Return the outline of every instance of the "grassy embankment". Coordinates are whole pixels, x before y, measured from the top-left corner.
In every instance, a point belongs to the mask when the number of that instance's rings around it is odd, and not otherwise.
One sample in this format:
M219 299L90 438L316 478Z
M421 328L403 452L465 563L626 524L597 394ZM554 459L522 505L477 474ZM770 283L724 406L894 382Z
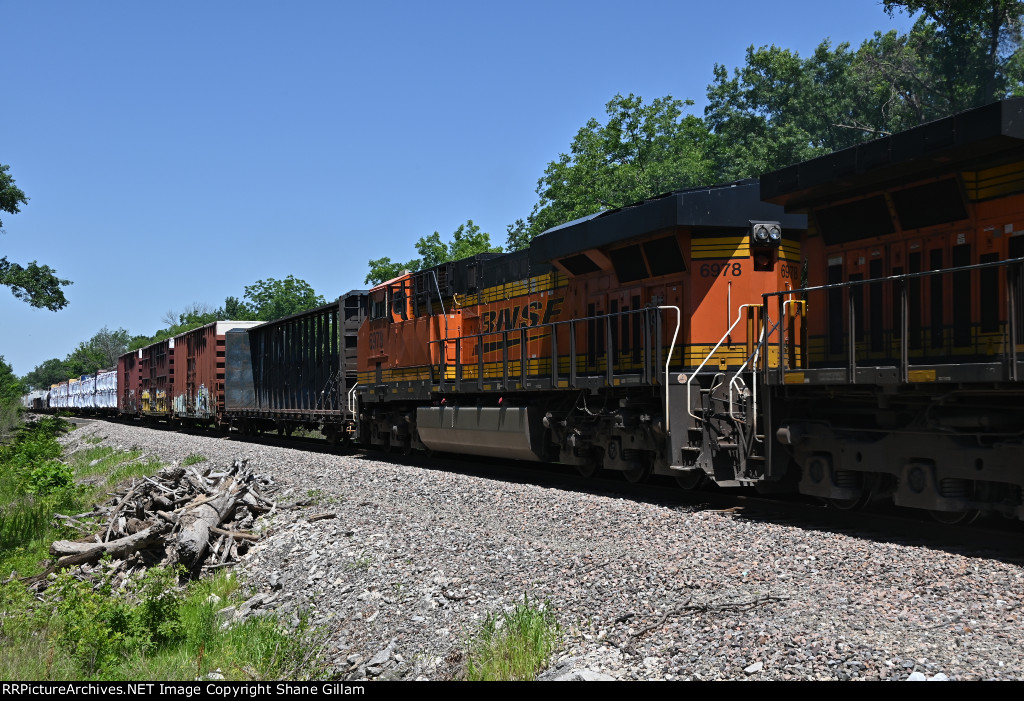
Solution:
M115 585L111 565L97 578L79 579L66 574L52 575L43 596L34 595L23 580L43 572L51 542L99 531L102 525L81 517L76 526L55 518L55 514L73 515L91 511L118 484L154 474L162 465L152 459L140 460L141 451L117 451L97 444L64 458L57 437L71 427L59 418L47 417L8 435L7 443L0 444L0 579L0 680L191 680L217 670L228 680L302 679L322 677L326 672L318 660L316 638L303 622L297 631L286 631L274 620L261 616L227 628L216 616L218 609L244 600L244 585L223 570L210 577L182 584L179 570L155 567ZM472 680L529 680L546 665L560 638L560 628L550 612L525 600L511 611L490 615L469 643L465 678ZM191 454L183 463L193 464L205 458Z
M0 677L4 680L191 680L219 669L226 679L249 680L318 678L325 673L317 660L317 644L306 625L291 633L270 618L259 617L225 628L215 614L219 609L244 600L244 584L225 571L199 581L183 582L177 569L150 568L115 584L109 562L95 578L81 580L67 574L51 575L48 587L40 597L29 591L23 579L43 572L49 545L56 539L80 537L84 533L54 518L56 513L71 515L92 511L92 504L105 501L109 491L124 481L153 474L160 466L155 460L140 460L141 451L118 451L97 444L63 459L57 437L69 428L66 422L50 416L18 431L0 449L0 580ZM101 526L83 517L77 527L99 531Z

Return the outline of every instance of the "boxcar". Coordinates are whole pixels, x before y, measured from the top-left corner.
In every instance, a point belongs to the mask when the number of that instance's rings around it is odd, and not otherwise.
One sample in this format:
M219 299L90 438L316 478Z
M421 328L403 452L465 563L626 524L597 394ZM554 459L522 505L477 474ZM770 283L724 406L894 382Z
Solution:
M257 325L262 322L250 321L217 321L178 335L174 339L174 347L176 371L172 389L172 415L175 420L190 424L209 424L227 427L225 412L225 387L226 365L225 334L231 329L246 329Z

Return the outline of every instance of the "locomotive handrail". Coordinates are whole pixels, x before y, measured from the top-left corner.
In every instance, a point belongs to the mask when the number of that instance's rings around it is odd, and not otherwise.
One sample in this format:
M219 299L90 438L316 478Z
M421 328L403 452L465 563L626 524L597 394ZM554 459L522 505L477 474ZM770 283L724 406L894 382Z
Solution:
M460 336L435 339L428 342L430 348L439 343L440 351L437 363L431 362L432 376L435 368L438 372L438 382L443 386L448 381L454 381L457 392L464 384L462 342L475 339L478 351L476 360L469 363L476 366L477 376L474 383L481 392L484 387L484 339L495 336L500 339L491 350L501 352L501 377L504 387L508 386L510 378L509 357L509 345L519 342L519 376L517 381L525 385L529 376L528 341L545 336L545 330L549 330L551 342L551 360L550 381L552 387L557 387L560 380L559 368L558 329L569 328L569 351L568 386L574 389L578 386L578 361L576 353L576 332L578 323L599 321L605 324L603 332L607 347L603 371L607 385L611 386L616 372L616 365L623 361L615 359L616 344L610 321L614 318L630 315L642 315L637 321L637 335L643 337L637 342L642 343L642 367L637 369L645 383L657 383L656 371L651 369L660 366L662 351L660 317L656 317L656 324L651 323L651 311L675 310L676 323L665 364L665 382L667 386L669 369L682 324L682 311L678 306L660 305L507 329L486 331ZM455 377L449 380L448 342L454 344ZM518 335L518 341L510 341L509 334ZM652 350L652 340L655 335L659 339ZM637 345L634 351L641 351L641 346ZM669 399L666 387L666 406Z
M357 389L360 385L356 382L348 392L348 410L354 420L356 417L356 412L357 400L355 396Z
M731 419L738 421L734 413L733 391L736 386L736 382L740 380L741 373L750 365L752 369L754 383L753 406L753 410L756 415L756 377L757 373L756 364L759 357L760 351L766 337L767 326L763 326L761 332L760 337L754 347L753 351L735 372L729 383L729 414ZM737 397L740 389L736 388Z
M756 308L761 305L747 303L739 306L737 310L737 318L727 330L722 337L696 369L687 377L686 385L687 389L687 411L693 419L700 420L700 418L693 413L691 397L691 384L694 379L711 359L717 351L719 347L723 344L743 318L741 313L743 309L749 307Z
M676 325L670 345L665 367L665 378L664 382L665 388L665 430L666 434L670 434L670 423L669 396L669 374L671 359L674 352L674 348L681 325L682 314L680 308L676 306L659 306L658 310L667 309L671 309L675 310L677 318Z
M798 293L826 291L840 288L869 285L886 282L890 282L969 271L988 268L1001 267L1009 267L1015 264L1024 264L1024 257L1005 260L932 270L881 277L827 284L813 287L795 288L762 293L762 298L791 295Z
M1017 357L1017 344L1019 340L1017 296L1022 279L1020 272L1024 265L1024 256L1010 259L865 279L840 282L823 285L762 293L762 305L767 318L770 298L778 298L780 315L785 319L785 306L796 301L784 298L802 294L805 301L810 293L827 293L831 291L843 291L875 285L891 286L898 290L898 297L900 316L898 327L895 319L892 327L900 329L899 377L901 382L908 382L910 363L909 353L911 333L909 328L907 282L937 276L951 276L955 274L980 270L1005 268L1007 272L1005 327L1003 333L1007 347L1006 371L1009 380L1014 381L1018 380ZM846 365L847 381L853 384L857 382L857 317L853 295L849 294L847 302L846 314L848 318L845 333L848 337ZM786 351L785 334L779 333L778 343L779 353L778 381L782 381L785 375L784 359ZM775 343L769 338L765 343Z

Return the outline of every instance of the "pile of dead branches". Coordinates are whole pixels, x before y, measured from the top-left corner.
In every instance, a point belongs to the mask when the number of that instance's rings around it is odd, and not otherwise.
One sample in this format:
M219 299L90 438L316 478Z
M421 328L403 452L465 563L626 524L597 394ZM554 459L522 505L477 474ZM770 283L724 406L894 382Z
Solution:
M127 562L128 567L181 564L194 576L203 570L227 566L238 559L259 536L251 532L254 518L277 509L273 496L277 489L268 479L255 475L248 467L248 461L235 460L229 469L206 465L170 466L128 485L126 489L90 512L74 515L55 515L63 524L88 535L75 541L63 540L54 542L49 549L55 560L48 570L34 579L42 582L53 571L81 565L87 570L107 554L115 567Z

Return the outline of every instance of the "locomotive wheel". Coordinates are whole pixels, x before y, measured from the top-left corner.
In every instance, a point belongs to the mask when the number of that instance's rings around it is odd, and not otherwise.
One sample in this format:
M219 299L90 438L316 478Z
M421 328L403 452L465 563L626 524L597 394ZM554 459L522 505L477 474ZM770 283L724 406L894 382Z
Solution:
M859 478L861 493L855 497L844 499L836 499L828 498L824 500L832 507L838 510L845 511L853 511L862 509L871 501L872 491L876 488L877 478L873 473L864 475Z
M928 511L934 520L940 523L948 525L967 525L973 523L982 513L978 510L973 509L962 511Z
M591 458L584 463L576 466L578 472L583 478L588 479L595 477L602 469L601 461L592 455Z
M689 491L694 491L699 489L704 485L707 480L706 473L702 470L688 470L686 471L680 471L675 474L675 480L678 486L684 490Z
M866 492L857 497L846 499L826 499L826 502L832 507L841 511L852 511L861 509L868 503L870 496L870 492Z
M639 466L630 470L626 470L622 473L626 480L633 484L643 483L648 478L652 471L653 465L652 461L644 459L640 461Z

